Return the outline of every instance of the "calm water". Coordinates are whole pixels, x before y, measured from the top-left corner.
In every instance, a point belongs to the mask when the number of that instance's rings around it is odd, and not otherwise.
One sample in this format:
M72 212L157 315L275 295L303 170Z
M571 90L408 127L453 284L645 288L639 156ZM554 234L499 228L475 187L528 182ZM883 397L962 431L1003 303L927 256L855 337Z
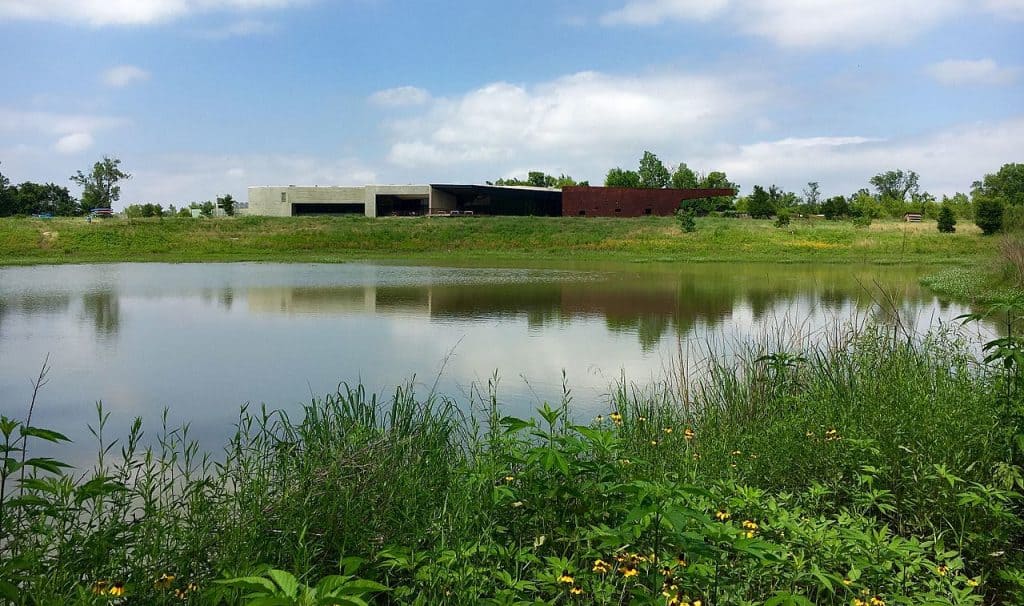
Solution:
M423 393L437 380L439 391L464 401L472 386L500 373L500 393L511 414L528 414L539 401L560 399L563 370L573 391L574 409L584 416L605 409L610 384L623 374L637 383L661 378L677 351L697 352L708 342L724 347L735 340L796 332L807 335L851 317L863 317L880 287L897 294L903 316L922 329L969 311L959 305L943 303L916 283L922 269L758 265L620 266L556 269L409 267L365 264L331 265L249 264L118 264L0 269L0 411L21 418L31 394L29 382L49 353L52 369L37 406L34 424L56 428L76 438L75 449L91 447L85 425L95 420L95 402L102 400L117 435L138 415L154 426L166 406L172 422L191 421L194 435L208 448L218 448L244 402L296 410L313 395L333 391L340 381L361 382L372 391L387 391L414 376Z

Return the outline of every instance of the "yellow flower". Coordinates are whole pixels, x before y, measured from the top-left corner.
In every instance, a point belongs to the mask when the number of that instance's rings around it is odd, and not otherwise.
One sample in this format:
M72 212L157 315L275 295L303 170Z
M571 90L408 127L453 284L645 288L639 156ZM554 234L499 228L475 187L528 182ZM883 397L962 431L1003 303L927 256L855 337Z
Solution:
M656 440L651 440L650 443L652 446L656 446L660 443Z
M749 530L756 530L759 528L758 524L750 520L745 520L741 523L743 528Z
M571 595L580 595L583 593L583 589L581 587L577 586L573 586L570 590Z
M976 587L979 585L979 581L973 578L971 578L966 581L966 585L969 587Z
M848 579L849 578L844 578L842 582L843 582L844 585L848 586L852 585L852 580Z
M637 418L638 422L644 422L646 421L646 417L642 416L640 416Z
M684 438L687 440L691 440L695 437L695 432L690 428L686 428L684 431Z
M596 422L598 423L602 423L604 419L603 415L598 415L595 419Z
M700 454L695 452L694 454L693 452L693 458L694 460L698 460L702 457L701 456Z
M942 565L937 566L936 571L939 576L946 576L948 572L948 568L946 565L942 564Z
M876 596L875 596L870 599L870 606L885 606L886 602L880 598Z
M558 582L573 585L575 581L574 577L569 574L567 570L563 570L562 574L558 578Z
M620 572L622 573L625 578L634 577L638 575L638 570L635 565L631 564L626 564L620 568Z
M123 582L118 581L118 582L113 583L107 592L109 595L117 597L124 595L125 591L125 587Z
M726 511L720 510L716 512L715 517L720 521L726 521L731 518L731 514Z
M623 419L622 415L616 411L610 414L609 417L613 422L617 425L621 424Z
M744 535L747 539L752 539L756 535L756 531L751 530L745 532Z
M101 595L106 592L109 585L109 582L105 580L98 580L91 586L91 592L96 595Z
M665 427L667 428L663 428L663 432L667 434L671 434L673 432L673 428L669 427Z
M175 577L174 575L163 573L154 583L154 587L157 589L168 589L174 581Z
M735 450L730 453L733 456L738 456L742 454L742 451L738 450Z
M509 483L513 482L515 480L515 476L509 475L508 475L504 477L504 480Z
M853 606L868 606L868 603L858 598L854 598L853 603L852 601Z
M608 572L611 568L610 564L601 559L597 559L594 563L592 568L593 572L600 574L604 574Z
M627 466L631 464L631 461L628 459L621 459L620 462L622 465L626 465Z
M689 564L688 563L685 557L685 554L680 554L676 560L676 564L681 567L685 567Z

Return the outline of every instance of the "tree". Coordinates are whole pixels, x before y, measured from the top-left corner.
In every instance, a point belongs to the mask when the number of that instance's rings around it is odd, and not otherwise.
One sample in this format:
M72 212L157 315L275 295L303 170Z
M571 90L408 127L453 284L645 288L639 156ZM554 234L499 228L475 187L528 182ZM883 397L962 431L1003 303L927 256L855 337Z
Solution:
M975 199L975 223L982 230L985 235L991 235L1000 231L1003 225L1004 206L1002 198L983 195L978 195Z
M833 220L850 215L850 209L845 197L841 196L835 196L827 200L822 206L822 212L827 220Z
M639 173L640 187L645 188L654 188L658 189L667 187L671 178L668 170L657 156L649 151L645 151L640 161L638 175Z
M820 201L820 190L818 182L808 182L807 187L803 189L804 203L806 207L808 214L813 214L818 213Z
M672 175L671 182L671 186L676 189L686 189L697 188L698 184L697 175L684 163L680 163Z
M226 194L222 197L218 197L217 201L219 206L222 208L227 216L234 216L235 212L235 201L231 194Z
M695 214L693 208L681 208L676 211L676 216L682 230L687 233L691 233L697 230L695 219Z
M16 206L17 202L17 192L16 188L10 186L10 180L0 171L0 216L9 216L17 214Z
M955 226L956 223L955 214L952 208L949 204L943 204L939 212L937 222L939 231L943 233L954 233L956 229Z
M214 212L215 207L213 202L209 201L205 201L200 205L198 207L202 215L205 217L212 217Z
M528 174L527 183L529 186L536 187L547 187L547 175L541 171L530 171Z
M640 187L640 176L637 172L616 167L608 171L605 181L605 186L610 187L637 188Z
M740 189L739 185L730 181L725 172L717 171L712 171L698 180L698 188L718 189L721 188L732 189L734 193L730 196L720 196L711 198L715 210L722 211L732 208Z
M102 160L94 164L91 172L87 175L79 171L69 179L83 188L82 197L82 206L87 209L96 208L111 208L113 202L119 201L120 195L119 181L130 179L131 175L123 171L118 167L122 161L104 156Z
M1024 164L1012 163L1003 165L996 174L986 174L982 180L974 183L972 187L973 192L987 196L1001 198L1006 205L1024 205Z
M870 179L870 183L877 189L880 197L884 199L888 198L901 204L905 202L908 193L913 194L918 192L918 176L916 172L910 171L896 170L878 174Z
M754 218L768 218L775 212L769 193L760 186L755 185L751 194L747 200L747 211L750 216Z

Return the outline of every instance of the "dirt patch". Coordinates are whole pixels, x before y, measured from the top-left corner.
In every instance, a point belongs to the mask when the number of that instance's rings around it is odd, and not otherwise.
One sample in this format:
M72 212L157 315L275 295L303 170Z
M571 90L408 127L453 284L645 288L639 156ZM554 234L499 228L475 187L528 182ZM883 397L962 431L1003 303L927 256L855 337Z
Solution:
M40 235L40 247L46 249L51 248L58 240L59 236L59 232L55 231L43 231Z

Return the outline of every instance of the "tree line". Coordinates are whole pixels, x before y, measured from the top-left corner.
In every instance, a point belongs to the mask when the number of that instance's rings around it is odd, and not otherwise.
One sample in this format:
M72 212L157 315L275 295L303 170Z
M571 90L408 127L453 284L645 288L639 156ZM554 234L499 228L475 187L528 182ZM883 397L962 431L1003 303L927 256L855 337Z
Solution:
M28 181L15 185L0 170L0 217L38 215L63 216L81 216L97 209L111 209L113 203L120 200L121 188L119 183L132 178L131 174L121 169L121 160L105 156L99 161L95 162L88 172L78 171L68 179L82 188L81 199L76 198L67 187L53 183L40 184ZM192 209L198 209L203 216L212 216L217 208L221 208L229 217L235 214L236 202L229 193L216 199L216 203L209 201L192 203L178 210L173 204L166 208L159 204L132 204L125 209L125 215L130 218L175 216L192 217Z

